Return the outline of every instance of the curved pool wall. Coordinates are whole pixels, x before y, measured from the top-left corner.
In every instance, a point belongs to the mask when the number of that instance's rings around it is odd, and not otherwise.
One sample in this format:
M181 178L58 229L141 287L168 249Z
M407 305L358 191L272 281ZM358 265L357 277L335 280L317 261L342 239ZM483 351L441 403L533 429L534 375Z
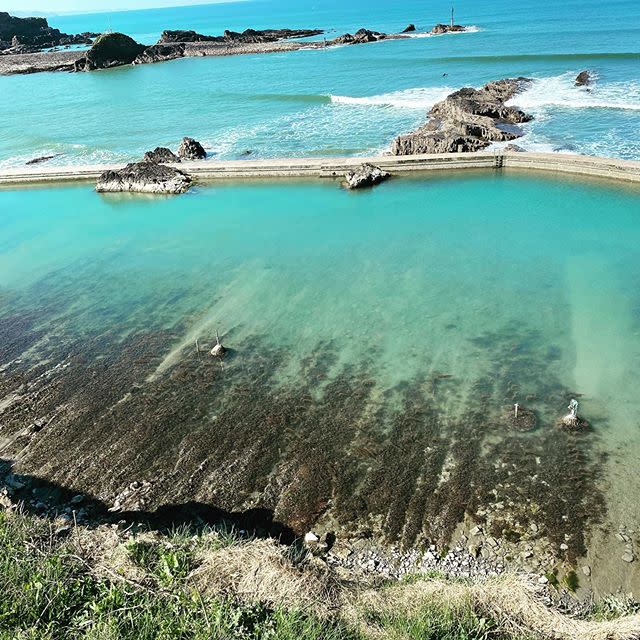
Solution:
M601 591L638 590L638 564L622 562L623 547L613 535L621 527L632 532L640 521L637 464L640 453L640 293L640 193L620 182L566 180L542 174L435 171L385 183L374 190L350 193L325 180L210 182L181 197L101 196L83 184L0 190L0 457L15 460L16 469L109 503L134 480L151 482L138 508L153 510L163 504L204 503L229 511L264 508L299 533L314 525L340 527L341 534L378 535L406 546L429 539L445 544L466 514L484 521L487 530L519 535L536 548L533 570L545 572L557 561L590 565L592 583ZM576 433L555 427L572 396L592 428ZM537 413L537 429L526 434L511 429L508 416L515 401ZM231 353L222 365L207 354L217 329Z
M374 164L395 174L419 171L480 169L510 169L544 171L588 176L636 182L640 181L640 162L610 158L553 153L510 152L502 153L467 153L400 156L387 155L372 157L324 158L292 158L263 160L197 161L178 165L197 179L206 181L224 178L281 178L304 177L334 178L365 162ZM122 165L102 165L80 166L69 166L35 167L0 170L0 184L14 185L53 182L73 182L94 180L105 170L118 168Z

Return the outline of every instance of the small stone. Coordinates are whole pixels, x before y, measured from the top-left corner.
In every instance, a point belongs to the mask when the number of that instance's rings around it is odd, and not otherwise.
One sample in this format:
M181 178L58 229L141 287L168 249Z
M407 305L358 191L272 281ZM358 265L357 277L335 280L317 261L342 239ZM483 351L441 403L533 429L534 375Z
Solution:
M615 535L616 539L621 542L625 542L625 538L621 533L617 532Z
M591 575L591 571L590 567L585 565L585 566L582 567L582 571L585 576L589 576Z
M305 534L304 539L304 543L308 545L317 544L319 541L319 537L315 534L313 532L309 532Z
M623 554L622 559L625 562L630 563L634 562L635 558L635 557L633 553L634 552L628 551Z
M560 549L563 551L567 551L569 547L568 546L567 544L563 543L560 545Z
M75 505L75 504L79 504L84 501L84 496L80 495L76 495L71 499L70 504Z
M470 535L475 536L477 536L482 533L482 528L479 526L474 526L470 531Z
M541 584L548 584L549 581L547 577L545 576L540 576L538 579L538 583Z

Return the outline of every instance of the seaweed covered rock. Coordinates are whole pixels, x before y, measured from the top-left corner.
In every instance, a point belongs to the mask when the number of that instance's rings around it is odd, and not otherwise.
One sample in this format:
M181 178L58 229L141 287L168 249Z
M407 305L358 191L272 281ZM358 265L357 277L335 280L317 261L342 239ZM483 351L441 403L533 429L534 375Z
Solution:
M145 153L143 161L157 164L166 163L178 163L182 160L168 148L158 147L152 151L149 151Z
M104 34L98 37L91 48L84 57L76 61L75 66L75 71L89 71L114 67L132 63L147 47L139 44L130 37L124 34L115 32Z
M516 404L516 405L503 407L501 415L501 421L511 430L522 432L526 432L534 430L537 425L537 417L534 411Z
M192 160L206 159L206 152L201 144L193 138L184 137L178 149L178 155L181 159Z
M457 152L474 152L485 148L494 142L508 142L520 137L524 134L516 125L530 121L533 118L516 107L504 104L528 86L531 81L526 78L511 78L491 82L479 89L463 88L451 94L431 109L427 123L414 132L400 136L393 142L392 153L396 155L427 154Z
M350 171L345 174L346 186L350 190L374 186L384 181L389 177L389 173L369 163L364 163L359 168L354 171Z
M98 179L96 186L96 192L132 192L162 194L180 194L186 192L191 184L191 178L185 173L174 168L149 162L131 163L119 171L106 171Z

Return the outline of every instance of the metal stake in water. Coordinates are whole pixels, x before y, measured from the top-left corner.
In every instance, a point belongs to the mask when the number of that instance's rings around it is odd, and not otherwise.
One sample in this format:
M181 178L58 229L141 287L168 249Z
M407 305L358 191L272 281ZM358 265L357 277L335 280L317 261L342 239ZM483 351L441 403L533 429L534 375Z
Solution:
M577 400L573 399L569 402L568 408L570 413L568 414L570 415L572 419L577 420L578 407L578 403Z
M519 404L517 403L515 403L514 408L514 414L516 420L518 418Z

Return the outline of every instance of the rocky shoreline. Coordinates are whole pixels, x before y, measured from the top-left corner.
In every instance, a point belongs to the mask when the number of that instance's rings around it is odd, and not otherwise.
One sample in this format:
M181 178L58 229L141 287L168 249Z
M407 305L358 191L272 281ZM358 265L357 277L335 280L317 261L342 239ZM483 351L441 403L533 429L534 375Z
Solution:
M411 38L408 34L416 30L415 25L411 24L399 33L384 33L364 28L329 39L317 40L305 40L325 33L322 29L274 29L260 30L248 29L242 32L226 31L220 36L201 34L191 30L164 30L156 44L148 46L140 44L124 34L119 33L95 34L82 34L78 36L67 36L58 32L58 37L48 36L47 44L67 42L92 45L87 51L74 51L62 50L42 51L44 46L11 47L1 52L7 55L0 55L0 75L30 74L40 72L67 71L89 71L123 65L156 63L186 57L220 56L297 51L301 49L321 49L329 47L372 43L384 40L405 39ZM463 25L437 25L429 32L433 35L468 30Z

